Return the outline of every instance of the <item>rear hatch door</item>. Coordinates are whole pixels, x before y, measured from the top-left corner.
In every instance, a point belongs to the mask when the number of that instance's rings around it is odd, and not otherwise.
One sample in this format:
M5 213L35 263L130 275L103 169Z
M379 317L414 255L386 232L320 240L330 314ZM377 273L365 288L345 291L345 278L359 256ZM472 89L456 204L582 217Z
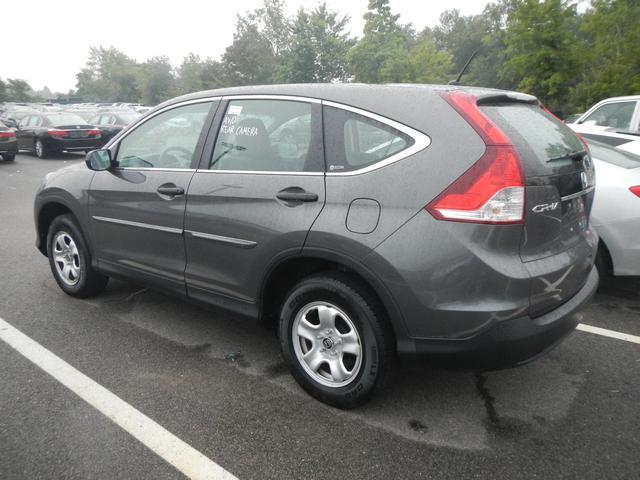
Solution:
M480 100L481 108L510 138L520 157L525 178L525 222L520 248L520 255L532 276L531 308L529 313L534 316L543 314L569 299L578 291L585 282L592 266L593 237L588 230L595 183L593 164L586 147L572 131L552 115L536 104L520 102L508 102L494 103Z

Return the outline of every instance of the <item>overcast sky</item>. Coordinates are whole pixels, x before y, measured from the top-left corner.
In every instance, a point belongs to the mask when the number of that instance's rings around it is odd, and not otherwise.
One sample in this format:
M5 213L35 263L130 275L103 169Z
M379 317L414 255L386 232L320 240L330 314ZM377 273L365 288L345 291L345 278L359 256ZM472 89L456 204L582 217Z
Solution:
M75 87L75 75L85 64L90 46L113 46L139 61L158 55L167 55L174 66L179 65L183 57L190 52L218 59L232 40L236 15L256 8L262 4L262 0L234 0L230 1L198 0L159 1L113 0L104 1L66 0L55 2L40 0L2 0L1 8L3 47L0 56L0 78L22 78L27 80L36 91L47 85L52 91L65 91ZM416 0L390 0L391 7L403 23L412 23L418 28L436 25L443 9L459 8L463 14L475 14L482 11L487 0L448 0L444 1ZM329 7L351 17L351 31L354 36L361 36L364 22L362 16L368 4L368 0L325 0ZM287 13L292 14L301 6L309 8L317 4L319 0L287 0Z

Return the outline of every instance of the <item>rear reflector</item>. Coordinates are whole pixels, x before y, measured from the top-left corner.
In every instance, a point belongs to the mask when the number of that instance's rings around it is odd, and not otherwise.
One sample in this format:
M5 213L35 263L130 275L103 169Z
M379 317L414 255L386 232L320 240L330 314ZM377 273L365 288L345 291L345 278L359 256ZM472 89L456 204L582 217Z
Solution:
M441 95L477 132L486 144L486 149L481 158L424 208L436 219L463 222L498 224L522 223L525 198L524 180L519 157L508 138L477 106L475 97L463 92L446 92Z
M48 132L49 136L56 137L65 137L69 136L69 132L65 130L48 129Z
M640 197L640 186L633 186L628 189L637 196Z
M5 132L0 132L0 139L2 139L15 138L16 136L15 132L9 131Z

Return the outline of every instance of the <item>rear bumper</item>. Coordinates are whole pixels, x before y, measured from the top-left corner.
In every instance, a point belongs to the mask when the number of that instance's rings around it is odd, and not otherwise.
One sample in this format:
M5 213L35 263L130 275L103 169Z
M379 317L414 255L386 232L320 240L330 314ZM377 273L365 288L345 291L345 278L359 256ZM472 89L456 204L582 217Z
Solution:
M480 369L492 369L503 368L528 362L546 353L573 331L579 322L577 313L596 291L599 282L597 270L593 267L584 286L570 299L555 309L541 316L534 318L526 316L495 323L492 327L473 337L462 340L444 340L410 339L400 342L398 347L400 356L431 356Z
M65 150L69 151L78 150L87 150L98 149L104 144L104 140L102 138L80 139L67 139L63 140L53 139L44 139L46 147L56 150Z
M0 155L4 153L9 154L17 154L18 150L17 147L17 142L14 140L10 141L0 141Z

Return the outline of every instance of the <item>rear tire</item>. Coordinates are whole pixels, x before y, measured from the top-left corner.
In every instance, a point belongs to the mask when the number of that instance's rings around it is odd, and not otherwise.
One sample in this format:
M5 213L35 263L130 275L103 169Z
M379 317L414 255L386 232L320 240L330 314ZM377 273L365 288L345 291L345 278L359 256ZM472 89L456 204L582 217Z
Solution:
M91 267L91 255L80 229L74 217L68 213L55 218L50 225L47 236L47 252L52 273L57 283L64 292L71 296L79 298L85 298L96 295L103 291L108 283L109 277L98 273Z
M34 151L37 157L41 159L45 159L49 155L49 151L48 149L41 140L37 139L34 144Z
M286 298L281 310L278 332L282 354L296 380L310 395L327 404L344 409L357 407L369 400L376 388L383 384L394 355L393 336L381 306L368 287L356 278L341 273L325 273L309 277L296 284Z
M2 154L2 157L4 161L14 161L16 155L14 154Z

